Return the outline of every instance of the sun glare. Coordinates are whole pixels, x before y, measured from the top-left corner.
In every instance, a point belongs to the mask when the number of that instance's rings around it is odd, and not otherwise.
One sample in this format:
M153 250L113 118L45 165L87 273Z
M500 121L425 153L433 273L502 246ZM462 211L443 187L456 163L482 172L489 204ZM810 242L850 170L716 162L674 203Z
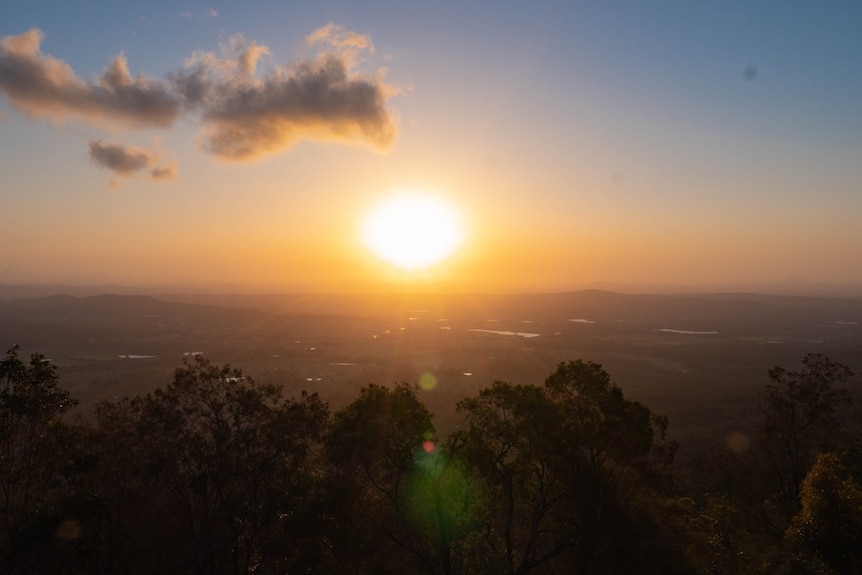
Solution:
M380 259L408 271L425 269L440 262L454 253L464 241L464 233L460 216L455 208L439 197L420 194L403 194L388 198L373 208L365 217L362 228L362 240L365 246Z

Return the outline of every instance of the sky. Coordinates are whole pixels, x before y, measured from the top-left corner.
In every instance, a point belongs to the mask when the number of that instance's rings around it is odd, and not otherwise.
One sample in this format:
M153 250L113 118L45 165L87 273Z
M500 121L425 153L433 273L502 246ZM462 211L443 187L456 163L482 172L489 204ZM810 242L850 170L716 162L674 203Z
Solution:
M558 291L605 282L616 285L735 286L798 279L836 284L862 284L862 4L855 2L513 2L502 0L466 2L175 2L32 2L0 2L0 283L100 284L223 289L233 291L353 291L393 284L484 291ZM363 216L387 197L408 192L431 194L459 211L465 241L452 257L422 270L401 270L375 257L360 240Z

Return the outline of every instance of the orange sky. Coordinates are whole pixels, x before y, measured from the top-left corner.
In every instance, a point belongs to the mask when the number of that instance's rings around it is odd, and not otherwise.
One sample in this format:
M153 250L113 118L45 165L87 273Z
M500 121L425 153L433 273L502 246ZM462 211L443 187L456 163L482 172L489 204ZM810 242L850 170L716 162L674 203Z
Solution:
M193 8L179 13L171 3L154 2L143 15L119 6L99 14L0 8L0 181L0 283L55 283L228 288L243 291L354 291L388 283L486 291L554 291L608 283L730 287L799 278L817 282L861 284L862 208L858 101L862 88L850 46L862 47L851 16L802 4L797 12L750 6L745 18L734 18L708 5L689 9L549 6L542 10L488 4L485 10L467 10L457 3L386 9L373 2L349 7L325 2L296 11L270 6L263 10ZM410 191L440 195L459 210L465 222L466 243L450 260L409 275L375 259L359 241L362 216L384 197ZM81 45L69 21L89 29L87 46Z

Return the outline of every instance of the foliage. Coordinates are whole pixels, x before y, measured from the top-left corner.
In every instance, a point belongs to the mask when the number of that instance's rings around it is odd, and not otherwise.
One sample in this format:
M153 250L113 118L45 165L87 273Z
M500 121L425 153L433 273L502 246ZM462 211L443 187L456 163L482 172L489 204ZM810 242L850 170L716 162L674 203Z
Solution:
M55 366L39 354L33 353L27 365L19 358L17 346L9 349L0 364L0 512L2 519L0 530L0 555L5 561L5 573L30 570L38 563L40 551L53 545L55 532L63 521L68 477L74 470L77 458L75 448L77 444L74 430L61 422L62 416L76 404L59 385Z
M462 457L484 480L489 494L483 524L484 555L510 573L524 573L541 568L579 572L624 572L632 567L620 559L636 549L647 532L656 528L638 506L632 486L651 484L659 469L671 462L674 447L661 445L668 421L654 415L642 404L626 399L598 363L578 361L560 364L541 387L496 382L475 397L462 400L457 407L465 416ZM631 499L631 505L623 505L620 497L625 491ZM639 496L648 497L642 490Z
M65 424L61 418L75 403L59 385L55 367L38 354L26 365L12 348L0 364L0 552L0 573L250 574L338 572L347 565L357 573L426 573L443 575L497 573L812 573L842 575L862 571L862 442L852 440L842 426L839 409L849 402L850 369L821 355L807 355L799 371L774 368L760 398L763 418L759 439L746 453L719 448L699 456L688 469L686 490L670 480L676 444L666 439L668 420L626 396L599 364L580 360L559 364L542 385L519 385L498 381L457 403L463 426L441 441L416 387L402 382L389 387L371 384L330 418L328 406L313 394L285 400L279 387L256 382L238 370L198 356L187 358L167 386L149 395L99 404L91 426Z
M434 445L434 430L430 413L417 397L415 387L402 383L390 388L372 384L361 389L358 398L336 413L325 440L325 451L335 483L337 494L338 533L333 534L334 544L341 548L361 572L399 572L415 570L446 570L450 560L446 519L441 517L438 525L426 525L413 521L418 516L427 518L421 510L415 508L415 490L455 480L447 473L443 480L438 465L444 465L445 458L433 463L420 461L424 445ZM441 540L436 544L432 541L436 536Z
M654 414L643 404L625 398L621 389L610 382L610 377L600 364L579 360L559 364L556 370L546 379L545 386L553 400L562 408L565 415L567 427L574 434L572 446L580 450L591 464L600 464L610 473L620 479L628 472L636 471L642 474L657 472L672 463L677 447L676 443L665 439L669 422L666 417Z
M859 573L862 568L862 485L851 476L836 453L825 453L820 455L804 479L801 491L801 510L793 519L785 537L790 547L798 556L827 565L834 573L841 574Z
M326 423L329 411L316 395L303 395L300 400L283 401L278 387L258 384L230 366L217 366L197 355L176 371L172 384L143 399L123 402L118 406L103 405L98 413L101 428L110 427L109 437L104 443L112 454L128 449L135 457L118 459L125 464L120 481L104 481L107 489L117 489L118 483L148 493L147 486L137 484L135 473L144 472L159 488L149 499L175 521L177 534L190 554L177 559L176 572L186 560L188 570L206 574L279 572L294 558L280 556L272 550L283 546L282 538L303 533L301 524L311 492L313 468L309 461ZM118 492L102 491L113 503L132 495L120 487ZM141 517L134 514L125 521Z
M459 440L464 444L460 455L479 477L484 478L488 494L483 511L482 530L483 554L491 565L498 565L510 573L527 572L576 544L582 534L565 526L567 515L567 498L571 499L573 486L572 469L566 461L567 455L559 442L564 438L560 414L543 389L533 386L516 386L499 381L481 391L477 397L464 399L458 405L458 410L464 414L466 428ZM561 529L549 530L550 524L557 524Z
M761 444L776 486L773 498L780 519L785 527L799 507L800 490L803 479L818 453L835 449L840 439L840 422L836 415L837 409L852 402L849 392L844 386L853 373L849 368L821 354L809 354L802 360L802 370L789 371L781 367L774 367L768 371L770 381L760 395L763 418Z

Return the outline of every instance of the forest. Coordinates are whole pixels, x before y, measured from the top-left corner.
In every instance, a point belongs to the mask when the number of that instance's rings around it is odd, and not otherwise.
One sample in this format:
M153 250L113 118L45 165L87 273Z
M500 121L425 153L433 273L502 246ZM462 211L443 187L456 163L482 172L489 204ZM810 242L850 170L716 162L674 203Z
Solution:
M239 370L199 354L186 357L169 382L150 393L98 403L89 419L64 418L77 402L61 384L55 364L37 352L24 359L13 346L0 364L0 573L250 574L343 572L456 574L479 573L785 573L851 574L862 571L862 443L853 423L843 416L852 399L847 387L853 371L823 354L807 354L797 366L771 367L759 393L758 432L700 452L683 466L673 464L678 445L668 434L669 419L627 396L600 364L584 359L562 362L541 382L520 385L498 380L457 402L458 427L443 437L435 431L434 418L411 383L368 384L350 401L335 411L314 392L288 398L280 386L256 381Z

